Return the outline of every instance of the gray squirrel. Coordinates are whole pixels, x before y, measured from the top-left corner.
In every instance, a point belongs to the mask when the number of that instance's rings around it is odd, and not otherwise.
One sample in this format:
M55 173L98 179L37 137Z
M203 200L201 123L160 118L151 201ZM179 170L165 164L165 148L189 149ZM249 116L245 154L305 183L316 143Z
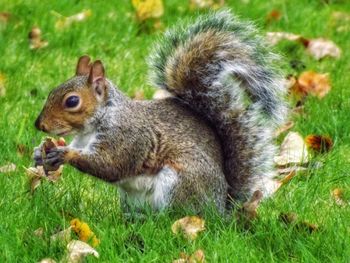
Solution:
M149 60L152 82L158 87L171 93L172 97L157 100L143 101L131 100L120 92L106 77L102 62L98 60L92 63L87 55L78 60L75 76L51 91L35 125L39 130L61 136L75 134L74 140L67 146L59 146L50 150L43 158L41 154L41 145L34 150L34 158L37 165L44 163L56 169L62 164L69 164L83 172L118 185L123 203L129 203L139 207L150 206L155 210L190 204L199 209L211 201L219 211L224 211L228 201L243 201L251 197L255 191L260 190L266 198L275 191L277 184L273 179L275 172L273 161L275 150L273 131L286 117L286 107L283 96L285 92L279 72L273 65L277 56L271 52L252 24L240 21L228 11L220 11L201 16L194 22L186 26L181 25L169 30L155 48Z

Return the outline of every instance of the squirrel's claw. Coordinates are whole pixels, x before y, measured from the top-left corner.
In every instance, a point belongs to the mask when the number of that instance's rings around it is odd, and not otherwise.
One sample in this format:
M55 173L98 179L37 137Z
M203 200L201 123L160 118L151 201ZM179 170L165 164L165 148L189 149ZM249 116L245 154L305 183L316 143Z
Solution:
M66 147L57 147L50 149L46 155L46 156L43 161L45 165L50 167L54 170L56 170L60 167L59 166L63 164L65 160L65 155L67 151Z

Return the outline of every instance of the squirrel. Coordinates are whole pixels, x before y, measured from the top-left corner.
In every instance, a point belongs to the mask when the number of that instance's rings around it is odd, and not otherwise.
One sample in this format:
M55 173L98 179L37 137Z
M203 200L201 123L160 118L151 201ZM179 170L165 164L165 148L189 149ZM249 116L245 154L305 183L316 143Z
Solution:
M266 198L277 189L277 182L273 180L275 173L273 162L275 147L273 140L273 131L285 118L287 108L283 97L285 93L281 75L274 65L278 56L271 52L252 24L241 21L227 10L205 14L187 26L181 25L167 31L153 51L149 60L152 84L173 94L165 99L143 101L131 100L120 91L106 77L104 67L100 60L93 61L87 56L81 56L77 64L75 76L51 91L43 108L35 123L36 128L44 132L61 136L75 134L70 145L52 148L43 159L40 146L34 150L34 159L37 164L44 163L56 168L63 164L68 164L83 172L117 185L120 189L121 201L139 207L149 206L156 210L189 203L200 208L211 201L221 211L227 210L227 203L248 200L256 190L260 190Z

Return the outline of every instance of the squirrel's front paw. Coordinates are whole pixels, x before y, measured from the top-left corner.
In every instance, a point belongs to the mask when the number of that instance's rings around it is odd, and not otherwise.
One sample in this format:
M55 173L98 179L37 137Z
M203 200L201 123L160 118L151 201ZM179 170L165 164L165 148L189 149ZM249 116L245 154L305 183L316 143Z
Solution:
M45 169L49 171L56 170L60 167L60 165L64 164L65 160L65 157L68 152L68 147L64 146L59 146L53 148L48 151L47 151L46 155L43 159L43 162Z

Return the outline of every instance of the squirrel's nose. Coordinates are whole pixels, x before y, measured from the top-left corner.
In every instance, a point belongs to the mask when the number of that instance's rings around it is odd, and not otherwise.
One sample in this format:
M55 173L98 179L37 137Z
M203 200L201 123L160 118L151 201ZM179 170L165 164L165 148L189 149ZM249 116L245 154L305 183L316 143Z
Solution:
M41 122L41 115L38 115L40 116L36 119L35 123L35 127L39 130L44 131L42 132L47 132L47 128L46 125Z

